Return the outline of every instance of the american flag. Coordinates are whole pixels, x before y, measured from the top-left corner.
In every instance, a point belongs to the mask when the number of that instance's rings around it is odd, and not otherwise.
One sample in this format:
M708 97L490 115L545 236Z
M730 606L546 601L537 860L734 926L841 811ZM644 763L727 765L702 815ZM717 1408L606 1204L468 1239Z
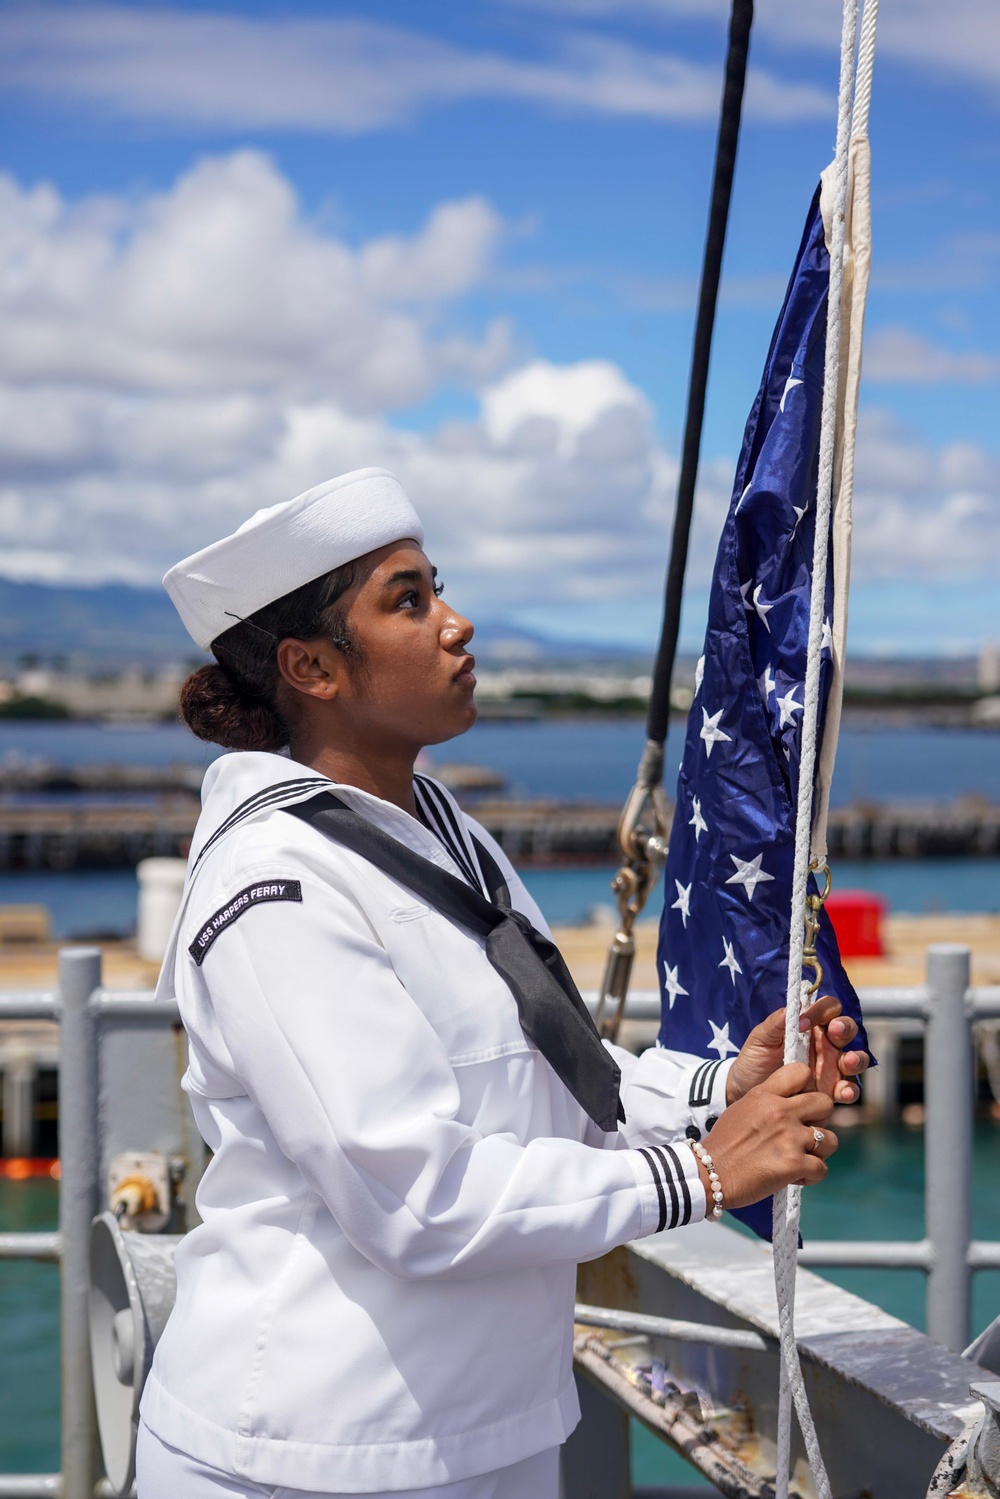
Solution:
M817 189L745 433L731 502L717 555L703 655L698 661L665 874L665 901L657 953L662 1001L661 1044L714 1059L734 1055L756 1023L785 1003L800 740L803 708L830 262ZM822 992L840 997L844 1012L862 1024L858 999L842 966L832 926L824 913L817 947L824 974ZM833 677L833 550L832 546L824 622L819 727L821 731ZM762 1236L770 1238L770 1202L738 1213Z

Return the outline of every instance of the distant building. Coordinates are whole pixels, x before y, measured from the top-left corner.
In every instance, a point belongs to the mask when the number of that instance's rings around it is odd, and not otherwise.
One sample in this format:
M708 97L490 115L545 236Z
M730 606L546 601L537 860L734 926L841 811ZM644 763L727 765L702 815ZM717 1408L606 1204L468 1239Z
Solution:
M99 675L80 675L38 667L30 667L20 673L13 683L4 683L0 703L21 699L31 699L58 706L74 718L102 718L136 720L154 720L176 715L180 688L186 672L180 667L152 671L135 669Z

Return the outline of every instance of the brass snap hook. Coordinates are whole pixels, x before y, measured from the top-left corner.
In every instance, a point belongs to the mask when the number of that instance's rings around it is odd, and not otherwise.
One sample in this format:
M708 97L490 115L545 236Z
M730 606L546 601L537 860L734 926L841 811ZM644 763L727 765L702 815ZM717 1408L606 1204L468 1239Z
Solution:
M816 942L820 928L819 913L832 889L832 874L827 862L814 858L809 865L809 873L824 876L823 891L806 894L805 939L803 950L803 967L812 969L814 977L807 990L808 995L814 995L820 987L823 977L823 970L817 954Z

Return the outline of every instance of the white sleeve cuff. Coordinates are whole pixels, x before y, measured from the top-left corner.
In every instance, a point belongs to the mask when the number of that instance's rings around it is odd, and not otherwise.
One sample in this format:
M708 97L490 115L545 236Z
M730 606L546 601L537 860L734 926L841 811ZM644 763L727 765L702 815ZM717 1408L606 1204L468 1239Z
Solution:
M628 1152L642 1200L642 1222L639 1237L702 1221L706 1216L707 1202L696 1159L689 1145L676 1141L649 1145Z

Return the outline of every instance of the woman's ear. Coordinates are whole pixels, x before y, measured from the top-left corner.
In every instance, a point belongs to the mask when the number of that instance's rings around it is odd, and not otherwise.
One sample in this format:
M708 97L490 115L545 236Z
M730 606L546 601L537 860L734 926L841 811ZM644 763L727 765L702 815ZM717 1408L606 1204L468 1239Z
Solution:
M328 640L305 641L287 637L278 644L276 662L282 678L291 687L310 696L329 701L337 696L341 688L344 665L342 653Z

